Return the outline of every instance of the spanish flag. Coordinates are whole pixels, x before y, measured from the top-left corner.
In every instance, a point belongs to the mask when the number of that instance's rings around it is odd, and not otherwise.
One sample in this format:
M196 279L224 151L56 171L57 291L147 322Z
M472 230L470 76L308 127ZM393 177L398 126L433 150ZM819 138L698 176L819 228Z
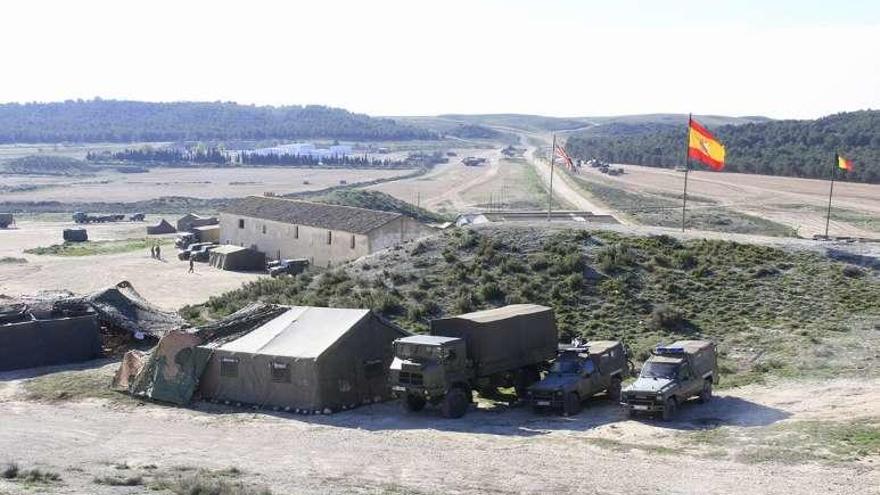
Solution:
M854 169L852 161L847 159L843 157L838 154L837 156L838 160L838 167L843 170L850 172Z
M716 171L720 171L724 168L725 152L724 146L704 127L694 120L690 118L689 123L689 133L688 154L689 158L700 162Z

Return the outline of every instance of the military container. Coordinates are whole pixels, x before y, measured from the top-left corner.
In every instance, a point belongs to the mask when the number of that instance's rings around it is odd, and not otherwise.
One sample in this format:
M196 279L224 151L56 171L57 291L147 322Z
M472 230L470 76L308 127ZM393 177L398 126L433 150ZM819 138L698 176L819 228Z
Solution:
M394 344L395 359L392 363L390 377L392 388L396 395L403 398L408 409L415 411L421 409L428 403L439 405L445 416L456 418L464 415L468 406L472 401L472 391L476 389L485 393L496 390L499 386L514 387L519 397L524 397L529 386L540 379L540 371L555 357L558 345L558 334L552 309L544 306L522 304L465 314L432 321L430 336L413 336L396 340Z
M0 228L6 228L10 225L14 223L13 213L0 213Z
M621 396L621 402L630 415L642 414L660 414L664 420L669 420L674 416L679 406L692 397L699 397L700 402L707 402L711 399L713 385L718 382L717 363L715 344L708 341L684 340L665 346L658 346L653 350L653 354L644 364L637 380L623 390Z

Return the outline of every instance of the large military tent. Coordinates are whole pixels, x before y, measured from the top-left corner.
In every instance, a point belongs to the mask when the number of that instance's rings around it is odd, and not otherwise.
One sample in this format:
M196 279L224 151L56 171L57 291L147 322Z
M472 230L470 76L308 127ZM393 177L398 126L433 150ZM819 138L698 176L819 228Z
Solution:
M292 307L284 313L238 339L220 344L210 344L199 348L210 349L212 353L200 383L200 390L203 396L217 400L276 407L302 412L328 412L385 399L389 396L387 372L392 356L392 341L408 334L404 331L367 310L312 307Z
M173 225L172 225L163 218L157 225L153 226L147 226L146 231L148 235L154 235L174 233L177 231Z
M99 356L101 352L101 342L96 312L86 305L69 305L61 307L51 305L47 308L31 308L25 305L18 305L0 309L0 371L85 361Z
M246 271L265 270L266 266L266 258L264 253L252 249L231 245L224 245L211 250L209 256L209 261L210 265L224 270L237 271Z

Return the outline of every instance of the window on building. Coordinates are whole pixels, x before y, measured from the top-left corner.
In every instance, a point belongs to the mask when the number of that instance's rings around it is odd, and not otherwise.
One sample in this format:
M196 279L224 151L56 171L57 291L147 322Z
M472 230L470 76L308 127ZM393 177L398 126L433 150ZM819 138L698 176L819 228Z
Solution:
M241 229L243 229L245 225L245 223L244 219L239 219L238 222L238 227Z
M327 234L327 244L331 244L332 242L332 231L328 231Z
M221 377L234 378L238 378L238 372L239 358L222 357L220 363L220 373Z
M267 230L265 223L263 226L262 224L262 234L266 234Z
M364 362L364 374L365 378L370 379L379 377L383 375L385 367L382 360L370 360Z
M354 234L352 234L351 237L350 247L351 249L355 249L356 242L356 238Z
M299 238L299 227L300 226L296 225L294 227L294 238L297 239Z
M279 383L291 383L291 377L290 364L288 363L277 362L273 361L270 366L271 372L271 378L272 382Z

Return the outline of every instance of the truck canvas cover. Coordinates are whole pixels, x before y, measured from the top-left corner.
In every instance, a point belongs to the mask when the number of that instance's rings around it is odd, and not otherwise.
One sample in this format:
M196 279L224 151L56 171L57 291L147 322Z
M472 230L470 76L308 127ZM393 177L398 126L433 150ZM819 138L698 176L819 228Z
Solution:
M499 308L480 311L431 321L431 335L462 338L466 343L469 358L479 365L478 375L488 375L555 358L558 346L558 333L552 308L531 304L515 304Z

